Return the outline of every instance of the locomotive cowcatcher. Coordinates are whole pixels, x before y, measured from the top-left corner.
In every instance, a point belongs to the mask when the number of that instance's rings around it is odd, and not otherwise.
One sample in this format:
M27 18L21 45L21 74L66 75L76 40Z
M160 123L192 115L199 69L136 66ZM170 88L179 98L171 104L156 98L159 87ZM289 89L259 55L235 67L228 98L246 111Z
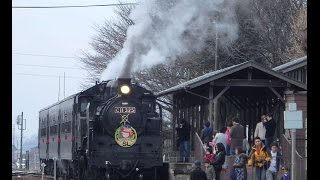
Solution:
M81 180L98 179L151 179L158 180L161 173L165 172L162 157L162 113L160 104L156 103L156 98L153 93L140 85L131 81L129 78L117 78L119 79L100 82L88 89L70 96L50 106L39 111L39 131L38 144L41 162L46 164L44 170L45 174L54 174L54 162L56 162L56 172L57 176L67 179L77 179Z

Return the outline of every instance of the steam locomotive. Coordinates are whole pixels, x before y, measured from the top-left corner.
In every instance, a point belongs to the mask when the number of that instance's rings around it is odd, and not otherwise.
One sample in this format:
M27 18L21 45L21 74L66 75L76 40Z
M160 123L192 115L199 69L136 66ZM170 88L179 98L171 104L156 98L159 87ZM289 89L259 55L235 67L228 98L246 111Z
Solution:
M119 78L119 79L100 82L88 89L70 96L50 106L39 111L39 130L38 143L40 158L45 174L56 175L65 179L76 179L80 180L99 179L144 179L157 180L162 173L165 172L162 157L162 112L160 104L156 103L156 98L152 92L133 82L128 78Z

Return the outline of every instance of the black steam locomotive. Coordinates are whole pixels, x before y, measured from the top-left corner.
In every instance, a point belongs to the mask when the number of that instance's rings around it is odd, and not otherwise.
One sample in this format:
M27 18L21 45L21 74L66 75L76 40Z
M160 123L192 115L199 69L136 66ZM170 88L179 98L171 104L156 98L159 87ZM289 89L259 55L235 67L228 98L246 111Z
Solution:
M38 144L40 156L40 162L45 164L44 170L45 174L56 175L65 179L77 179L81 180L96 179L159 179L160 174L165 171L163 168L162 151L162 125L161 106L156 102L156 98L152 93L136 83L132 83L130 79L120 78L116 80L103 81L86 90L73 95L39 111L39 131Z

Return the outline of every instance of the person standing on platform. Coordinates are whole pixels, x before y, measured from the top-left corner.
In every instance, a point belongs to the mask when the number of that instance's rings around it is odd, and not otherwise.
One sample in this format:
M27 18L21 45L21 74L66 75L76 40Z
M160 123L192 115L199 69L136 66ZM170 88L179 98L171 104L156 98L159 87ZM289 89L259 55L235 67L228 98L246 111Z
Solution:
M226 156L225 152L225 148L223 144L222 143L218 143L215 145L216 151L216 155L214 160L211 164L213 165L215 172L216 176L216 180L220 180L220 176L222 169L223 164L225 163L225 154Z
M205 144L207 146L209 146L209 142L211 142L213 137L212 138L213 133L213 129L214 128L210 127L210 123L208 120L205 124L205 127L202 129L201 134L201 139L204 145Z
M265 144L268 151L269 153L270 151L271 146L270 148L270 146L273 141L275 132L276 130L276 123L271 113L269 113L266 115L266 119L267 119L265 123L264 124L264 125L266 129L265 140Z
M252 149L249 156L248 162L248 166L251 167L255 167L255 180L266 180L266 171L270 162L270 157L268 152L267 151L265 146L262 142L259 136L254 138L254 143L255 143L252 147Z
M246 165L248 160L248 156L247 155L243 153L243 151L241 147L236 147L235 151L236 155L236 157L234 163L232 167L233 168L232 171L234 171L235 175L235 180L247 180L247 170Z
M220 128L218 133L216 133L215 137L213 139L214 144L216 144L220 142L221 143L225 146L226 149L226 144L228 137L225 133L225 132L227 128L225 127L221 127L223 128Z
M269 180L276 180L277 175L277 171L278 173L281 165L282 167L282 155L279 151L279 147L277 143L276 142L272 142L274 143L271 143L271 150L269 154L271 158L270 165L268 169L267 170L266 175L266 179Z
M179 149L179 162L189 162L190 150L190 127L184 119L181 119L179 125L175 125L177 126L176 129L178 137L177 141Z
M238 119L237 117L232 120L233 124L233 125L230 130L231 143L230 148L230 155L235 155L235 147L240 146L238 147L242 147L243 146L244 132L244 128L240 123L239 117Z
M285 167L287 168L283 168L284 173L281 177L280 180L290 180L290 175L289 168Z
M211 164L214 160L215 156L216 155L212 153L212 149L211 148L207 148L206 151L206 153L203 159L205 167L205 170L207 177L208 180L212 180L216 178L215 172L213 166Z
M258 122L256 125L255 131L254 133L254 137L260 137L262 142L265 144L265 139L266 129L263 123L266 122L266 115L263 114L261 117L261 122Z
M229 156L230 154L230 149L231 141L230 132L231 128L233 125L232 121L230 121L229 123L228 121L227 127L227 131L226 129L225 133L227 136L228 137L226 143L226 156Z

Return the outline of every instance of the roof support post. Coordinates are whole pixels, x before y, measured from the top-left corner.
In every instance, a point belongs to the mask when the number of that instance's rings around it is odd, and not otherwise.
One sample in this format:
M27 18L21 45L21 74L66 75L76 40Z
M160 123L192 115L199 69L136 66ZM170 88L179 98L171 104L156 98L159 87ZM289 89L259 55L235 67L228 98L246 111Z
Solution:
M213 82L210 82L209 93L209 101L208 108L209 112L208 117L209 121L215 131L216 127L214 126L213 125L213 106L212 108L213 100Z
M220 100L216 99L212 102L214 102L214 107L213 114L214 124L213 128L214 126L214 130L218 130L219 129L218 126L218 117L219 105L219 101Z
M216 96L213 100L214 105L213 110L213 117L214 123L213 121L214 125L214 130L218 130L219 128L218 129L219 123L218 124L219 120L218 117L219 107L220 109L219 104L219 99L230 87L231 86L227 86L217 95Z

